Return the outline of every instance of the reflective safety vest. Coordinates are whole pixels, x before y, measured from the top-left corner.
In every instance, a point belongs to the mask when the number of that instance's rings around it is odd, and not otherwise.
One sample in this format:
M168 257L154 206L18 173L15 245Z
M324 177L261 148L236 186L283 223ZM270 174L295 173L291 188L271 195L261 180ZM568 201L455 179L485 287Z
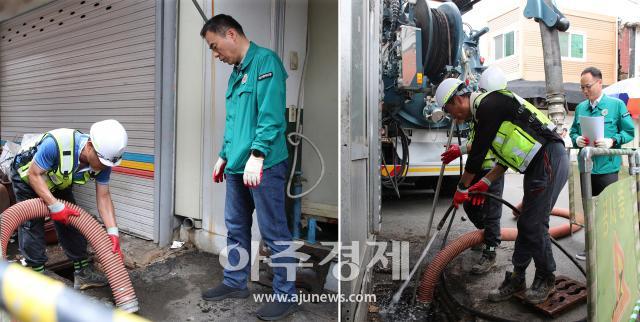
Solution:
M484 160L482 164L482 169L491 169L495 166L496 162L496 159L494 155L491 150L489 150L486 155ZM475 136L475 126L473 122L471 122L470 130L468 138L468 141L472 143L472 150L473 148L473 139Z
M57 168L48 171L44 177L50 191L62 190L70 187L73 183L78 184L85 184L89 179L94 178L98 173L90 171L85 171L82 177L74 179L73 171L74 161L78 157L75 152L75 135L77 130L63 128L50 131L41 135L41 137L33 141L34 144L23 149L23 153L30 152L31 158L35 155L35 151L45 138L52 137L56 143L59 154ZM18 173L24 182L29 183L28 178L28 172L29 168L33 162L33 158L18 168Z
M550 119L534 106L519 96L507 90L497 90L502 94L515 99L520 105L515 112L513 120L503 121L499 128L491 145L491 150L498 159L498 162L523 174L539 151L551 138L561 140L555 132L556 125ZM478 107L483 99L492 92L486 92L473 98L471 111L474 122L477 122L476 113Z

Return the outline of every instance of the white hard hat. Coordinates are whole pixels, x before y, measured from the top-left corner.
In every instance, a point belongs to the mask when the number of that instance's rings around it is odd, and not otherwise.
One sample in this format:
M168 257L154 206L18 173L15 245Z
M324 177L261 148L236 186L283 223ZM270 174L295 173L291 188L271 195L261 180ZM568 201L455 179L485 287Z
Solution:
M90 139L101 163L107 166L112 167L119 165L127 145L128 136L123 126L116 120L111 119L94 123L90 129Z
M486 92L490 92L492 91L506 89L507 85L507 81L504 73L499 67L495 66L489 66L482 74L479 81L478 85L480 89Z
M438 107L443 107L449 100L457 91L460 86L463 82L459 79L455 78L447 78L441 82L438 86L436 90L435 99L436 97L436 103Z

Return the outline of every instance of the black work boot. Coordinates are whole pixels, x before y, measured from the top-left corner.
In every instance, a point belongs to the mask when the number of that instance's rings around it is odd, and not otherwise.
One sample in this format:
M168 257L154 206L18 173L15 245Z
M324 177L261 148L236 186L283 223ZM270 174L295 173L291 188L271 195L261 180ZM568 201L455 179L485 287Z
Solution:
M102 287L108 285L108 281L105 275L95 270L94 266L89 264L81 269L74 271L74 289L79 290L83 290L91 288Z
M298 309L298 304L295 302L269 302L264 304L257 312L257 317L262 320L269 321L273 321L281 319L297 311Z
M202 299L209 301L219 301L228 298L245 298L249 297L250 293L247 288L243 289L235 288L228 286L222 282L221 284L214 288L212 288L202 293Z
M488 295L488 300L492 302L498 302L506 300L512 297L516 293L526 289L525 278L525 274L523 273L505 271L505 278L500 287L496 289L490 291Z
M552 274L541 275L537 274L536 275L533 282L530 288L525 292L525 296L528 301L534 304L538 304L544 302L552 294L556 291L555 286L555 276Z
M496 253L494 247L487 247L483 252L482 256L479 261L479 262L473 265L470 273L478 275L483 274L489 271L496 266Z

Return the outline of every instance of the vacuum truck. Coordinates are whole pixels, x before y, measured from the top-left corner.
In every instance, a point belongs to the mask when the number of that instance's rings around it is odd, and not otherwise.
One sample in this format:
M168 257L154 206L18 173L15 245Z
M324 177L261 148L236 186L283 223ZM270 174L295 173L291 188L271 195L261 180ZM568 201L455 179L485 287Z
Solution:
M470 25L463 22L462 15L472 9L480 0L463 0L443 2L418 0L383 0L382 28L380 56L383 87L382 125L380 132L381 152L381 177L383 186L395 190L399 197L398 185L411 182L420 188L435 188L438 176L443 172L442 193L446 195L453 192L459 176L460 160L452 162L441 171L440 156L449 140L450 134L462 141L468 132L468 124L452 125L451 120L435 102L435 89L443 79L452 77L461 79L475 90L478 86L481 73L486 69L478 47L481 36L489 31L487 27L475 31ZM546 39L551 27L562 31L568 29L568 22L556 7L541 0L530 0L524 14L541 22L542 42L557 46L557 40ZM557 124L564 123L565 108L564 96L561 90L552 90L547 92L558 93L547 97L548 114ZM561 89L561 70L548 72L544 63L548 86L558 85ZM554 81L550 74L559 75L560 82ZM545 52L545 56L551 59L556 56ZM552 51L554 46L546 46L545 50Z

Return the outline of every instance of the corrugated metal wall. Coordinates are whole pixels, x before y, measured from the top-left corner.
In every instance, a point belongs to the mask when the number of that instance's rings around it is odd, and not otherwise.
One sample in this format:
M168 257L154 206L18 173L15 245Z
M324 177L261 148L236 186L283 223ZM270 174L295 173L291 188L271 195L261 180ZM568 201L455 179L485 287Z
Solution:
M123 230L152 240L154 234L154 127L156 86L155 82L156 0L120 0L100 1L60 0L11 19L0 24L0 140L19 140L24 133L40 133L51 129L63 127L75 128L87 133L92 122L110 118L118 119L127 129L129 136L129 146L122 165L114 169L110 187L116 210L118 225ZM74 188L78 204L97 216L94 184Z

